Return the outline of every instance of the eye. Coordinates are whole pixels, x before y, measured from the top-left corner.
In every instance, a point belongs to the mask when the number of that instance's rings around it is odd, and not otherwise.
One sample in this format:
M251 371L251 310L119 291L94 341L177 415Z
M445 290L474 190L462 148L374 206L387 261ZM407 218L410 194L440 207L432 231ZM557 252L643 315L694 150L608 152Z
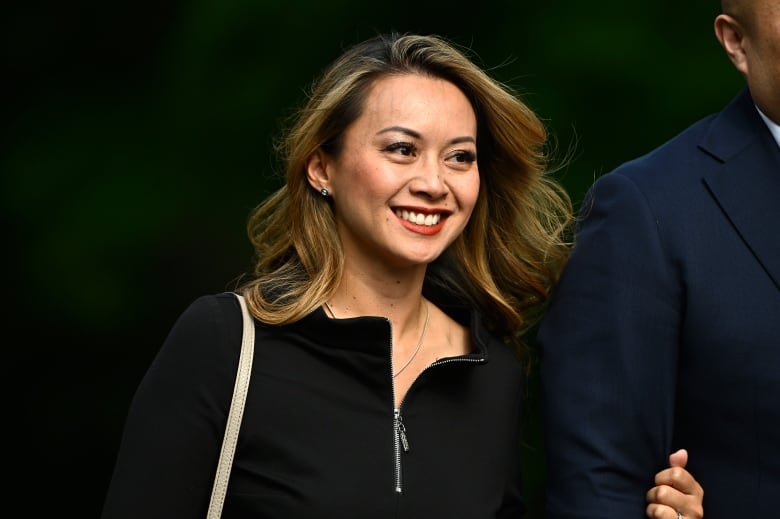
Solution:
M451 155L451 160L462 163L472 163L476 161L476 153L469 151L463 150L459 150Z
M394 152L406 156L414 155L417 149L413 143L407 142L397 141L399 142L394 142L386 146L384 150L388 152Z
M447 156L446 161L450 166L452 168L456 170L465 171L470 170L477 160L476 152L468 150L455 150Z

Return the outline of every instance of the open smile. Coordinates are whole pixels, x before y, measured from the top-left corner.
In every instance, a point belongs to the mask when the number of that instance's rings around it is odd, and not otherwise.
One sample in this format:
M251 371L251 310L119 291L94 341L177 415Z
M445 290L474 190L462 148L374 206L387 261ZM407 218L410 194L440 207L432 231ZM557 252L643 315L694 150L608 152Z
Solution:
M442 219L447 217L449 215L438 212L434 213L425 213L406 209L396 208L394 211L397 216L403 220L418 225L431 227L437 225Z

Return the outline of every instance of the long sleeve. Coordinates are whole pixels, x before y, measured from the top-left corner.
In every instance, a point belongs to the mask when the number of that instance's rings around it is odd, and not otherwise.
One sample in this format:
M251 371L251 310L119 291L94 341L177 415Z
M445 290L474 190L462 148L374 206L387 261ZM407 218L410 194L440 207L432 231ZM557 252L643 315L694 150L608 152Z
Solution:
M681 296L672 261L668 256L656 211L632 180L620 174L608 174L594 183L583 206L573 253L539 331L545 444L547 455L547 517L554 519L595 518L644 518L645 492L652 486L655 472L665 466L673 429Z
M240 341L240 319L237 302L234 313L229 303L218 304L218 298L231 295L198 298L179 318L141 382L131 403L113 475L104 504L102 519L136 518L174 518L180 519L205 517L232 391Z

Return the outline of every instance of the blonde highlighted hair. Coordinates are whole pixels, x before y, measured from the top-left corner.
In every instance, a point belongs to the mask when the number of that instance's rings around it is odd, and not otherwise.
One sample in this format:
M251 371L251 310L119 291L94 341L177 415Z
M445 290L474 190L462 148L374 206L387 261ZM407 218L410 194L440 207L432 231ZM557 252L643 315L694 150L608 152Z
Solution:
M277 149L286 167L286 183L253 211L248 222L247 232L257 254L253 277L240 286L254 315L261 321L275 326L295 322L323 304L335 290L342 274L344 260L330 201L309 185L305 174L306 160L318 149L338 156L346 129L359 117L372 82L389 75L418 74L447 80L457 86L471 102L477 117L477 151L481 183L476 207L462 235L427 270L424 293L436 303L455 301L464 306L476 306L491 330L515 346L522 346L522 334L536 323L567 258L569 229L573 219L570 198L548 171L547 134L544 125L510 88L487 75L465 52L441 37L405 34L381 35L349 48L327 68L313 86L305 106L299 111Z

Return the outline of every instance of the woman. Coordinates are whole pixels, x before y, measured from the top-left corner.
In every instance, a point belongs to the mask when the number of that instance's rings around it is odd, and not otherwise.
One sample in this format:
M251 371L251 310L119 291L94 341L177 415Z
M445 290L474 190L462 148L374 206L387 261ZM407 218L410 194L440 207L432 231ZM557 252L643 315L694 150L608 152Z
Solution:
M254 211L247 226L258 257L253 277L240 287L257 322L253 375L222 517L440 517L457 518L522 517L520 469L519 412L523 394L522 333L535 322L568 253L564 235L572 216L570 203L561 187L545 175L545 130L533 113L453 46L434 36L375 37L348 50L323 73L280 146L287 168L285 185ZM232 294L201 297L180 317L140 386L132 405L103 517L201 518L205 515L232 390L240 341L241 316ZM696 504L695 481L682 469L673 472L655 506Z

